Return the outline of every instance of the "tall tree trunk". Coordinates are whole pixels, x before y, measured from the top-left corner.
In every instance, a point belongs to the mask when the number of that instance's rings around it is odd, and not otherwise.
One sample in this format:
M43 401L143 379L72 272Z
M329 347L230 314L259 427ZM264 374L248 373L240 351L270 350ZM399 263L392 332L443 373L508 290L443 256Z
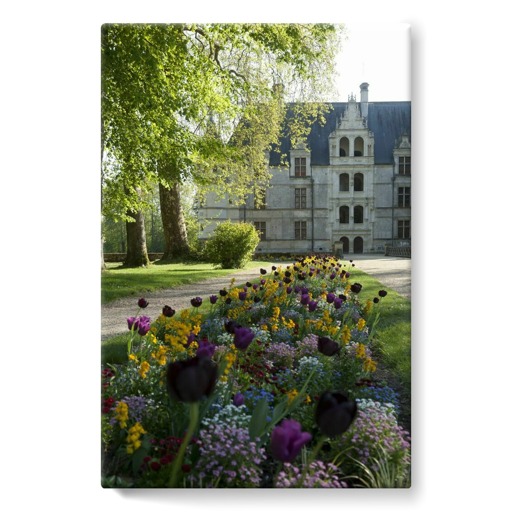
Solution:
M159 186L160 202L160 206L165 244L163 259L168 260L173 258L186 257L189 253L189 247L185 220L181 204L181 200L179 184L174 184L168 189L161 184Z
M104 253L103 248L104 240L102 235L101 238L101 271L106 270L106 264L104 258Z
M127 253L124 265L130 267L137 267L148 266L150 262L149 259L146 244L146 238L144 218L142 211L130 212L127 214L134 219L134 222L126 222L127 246Z

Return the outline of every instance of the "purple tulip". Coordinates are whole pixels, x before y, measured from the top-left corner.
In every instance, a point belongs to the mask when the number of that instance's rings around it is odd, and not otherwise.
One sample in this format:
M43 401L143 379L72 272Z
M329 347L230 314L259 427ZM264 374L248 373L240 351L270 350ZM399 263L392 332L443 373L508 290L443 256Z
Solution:
M243 405L244 401L244 395L241 393L239 392L235 394L233 400L233 404L237 407Z
M335 309L340 309L342 304L342 300L340 298L336 297L333 302Z
M202 298L200 297L196 297L190 300L191 304L194 307L200 307L202 303Z
M267 270L262 268L260 270L260 274L263 275L265 275L267 272Z
M223 297L227 295L228 294L227 290L223 289L219 291L219 294Z
M380 290L378 293L379 296L381 297L385 297L387 295L387 291L385 290Z
M292 462L300 452L303 446L312 439L312 435L307 432L302 432L300 423L292 419L284 419L280 425L275 427L271 434L270 447L273 456L278 460L285 462Z
M206 357L211 358L213 355L216 349L215 345L210 343L206 340L200 340L198 343L198 348L196 352L196 356L199 357Z
M293 291L292 287L290 286L289 285L286 289L286 293L289 294Z
M210 298L210 302L211 304L215 304L217 302L218 298L216 295L211 295Z
M245 300L247 296L247 292L245 291L241 291L243 292L239 292L238 296L241 301L245 301Z
M141 316L138 321L138 327L137 325L139 335L143 336L147 334L147 332L149 332L151 325L150 318L146 316Z
M136 330L138 326L138 319L135 317L128 317L127 319L128 327L131 332L132 328L134 330Z
M148 301L144 298L140 298L138 301L138 306L141 308L146 308L148 305Z
M318 302L316 301L311 300L308 304L308 308L310 312L314 312L316 310Z
M171 307L167 305L165 305L162 310L163 315L167 317L171 317L174 316L175 312L175 310Z
M300 301L302 305L307 305L309 303L310 299L309 295L307 294L303 294Z
M326 301L329 303L333 303L336 296L334 293L330 292L326 294Z
M250 344L254 338L255 334L249 328L241 327L234 327L234 346L240 350L245 350Z

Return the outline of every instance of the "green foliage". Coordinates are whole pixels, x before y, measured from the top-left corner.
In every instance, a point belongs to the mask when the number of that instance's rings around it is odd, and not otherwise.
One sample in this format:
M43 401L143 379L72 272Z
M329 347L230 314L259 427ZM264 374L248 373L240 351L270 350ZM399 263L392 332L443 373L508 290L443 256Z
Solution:
M277 143L285 125L285 102L312 102L309 112L288 129L302 137L304 121L308 121L324 108L321 103L333 82L335 56L343 26L326 24L105 24L102 29L102 205L105 216L126 220L126 211L141 209L145 196L135 191L150 189L156 181L168 184L190 180L202 186L232 194L234 198L243 198L250 187L265 185L269 178L263 153Z
M217 225L212 235L205 245L205 255L208 261L224 269L233 268L244 268L251 259L259 242L259 236L257 231L253 225L248 223L234 223L227 221Z

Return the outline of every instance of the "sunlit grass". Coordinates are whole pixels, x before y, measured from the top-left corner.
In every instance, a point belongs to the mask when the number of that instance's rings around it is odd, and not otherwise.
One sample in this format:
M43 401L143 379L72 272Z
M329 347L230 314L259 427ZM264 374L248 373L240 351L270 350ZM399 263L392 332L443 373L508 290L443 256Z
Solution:
M161 289L170 288L186 284L190 284L216 277L232 274L237 269L217 269L210 263L162 263L154 262L146 268L124 268L121 263L107 263L107 270L102 272L101 285L101 300L103 304L125 297L140 295ZM250 261L246 268L255 268L268 266L270 262L256 261Z

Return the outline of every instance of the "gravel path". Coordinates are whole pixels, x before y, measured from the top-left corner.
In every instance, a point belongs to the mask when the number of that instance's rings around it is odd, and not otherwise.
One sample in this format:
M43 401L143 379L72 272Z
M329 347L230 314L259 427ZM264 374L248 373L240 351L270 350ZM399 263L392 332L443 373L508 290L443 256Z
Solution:
M260 275L259 268L246 270L241 270L229 275L192 284L145 294L144 296L149 304L143 313L152 319L156 318L162 311L163 305L168 305L177 310L190 307L190 299L199 296L204 298L218 293L220 289L229 286L230 280L234 277L236 286L241 285L256 278ZM411 260L407 258L386 257L381 255L347 255L346 259L352 259L356 267L378 279L384 285L396 291L407 298L411 299ZM126 318L135 315L138 310L137 302L138 297L133 296L128 298L124 298L101 306L101 337L102 341L116 335L127 332ZM271 262L265 269L271 270L272 264ZM286 265L286 261L277 265Z

